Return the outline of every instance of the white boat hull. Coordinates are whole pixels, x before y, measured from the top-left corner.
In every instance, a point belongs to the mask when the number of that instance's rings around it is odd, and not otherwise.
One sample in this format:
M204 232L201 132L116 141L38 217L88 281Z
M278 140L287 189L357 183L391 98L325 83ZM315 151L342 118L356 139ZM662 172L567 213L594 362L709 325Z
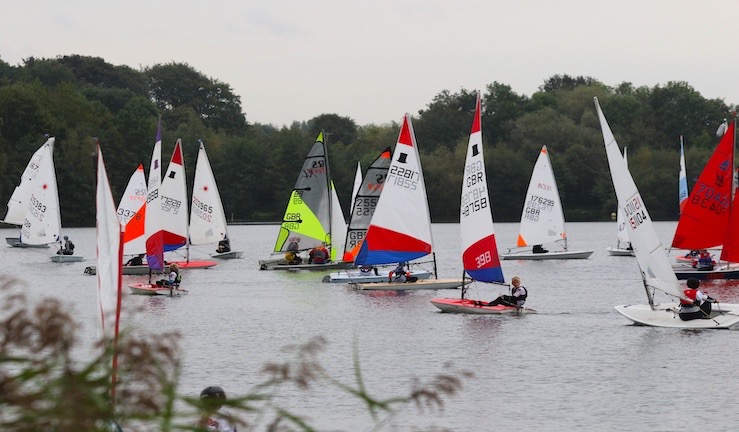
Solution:
M610 256L635 256L633 249L625 249L621 248L607 247L607 250Z
M47 244L35 245L31 245L23 243L22 243L18 237L6 237L6 242L7 242L9 246L23 248L47 248L50 246Z
M51 262L61 263L65 263L78 262L83 261L84 257L77 255L54 255L50 257Z
M453 289L460 288L464 282L460 279L428 279L414 282L398 283L391 283L387 282L379 283L354 283L350 284L352 288L359 290L395 290L400 291L423 290Z
M388 282L388 272L380 271L375 276L374 272L364 273L358 270L349 270L347 271L333 272L323 278L323 282L334 283L381 283ZM432 272L421 270L419 271L411 271L410 275L418 280L424 280L428 279L432 276Z
M469 299L437 298L429 300L432 304L441 310L441 312L452 313L483 314L504 315L536 313L535 310L528 308L521 308L510 306L501 305L493 306L487 306L487 302L482 302Z
M533 253L529 251L516 253L503 254L499 257L504 260L539 260L562 259L586 259L590 257L594 251L590 250L584 250L582 251L552 251L544 253Z
M122 268L122 275L144 275L149 274L150 270L148 265L131 265L127 266L123 265ZM96 275L96 266L89 266L84 269L84 273L90 275ZM169 267L170 266L166 265L161 273L169 273ZM160 273L159 271L155 273Z
M615 306L615 309L620 313L632 321L637 325L660 327L694 329L725 329L739 324L739 304L727 304L715 303L712 308L711 319L697 319L688 321L684 321L679 318L678 311L679 308L677 304L665 304L655 305L653 310L649 305L643 304Z
M143 295L148 295L179 296L188 294L187 290L177 287L169 287L148 283L140 283L136 284L130 284L129 287L132 294Z
M211 256L212 258L225 259L237 259L242 258L244 251L230 251L228 252L212 254Z

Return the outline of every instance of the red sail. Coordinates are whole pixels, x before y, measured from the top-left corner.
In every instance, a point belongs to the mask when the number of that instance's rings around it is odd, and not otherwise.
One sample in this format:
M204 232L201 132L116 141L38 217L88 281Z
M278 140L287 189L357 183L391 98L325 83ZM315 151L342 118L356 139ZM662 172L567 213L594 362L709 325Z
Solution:
M732 122L693 187L680 216L673 241L671 246L681 249L706 249L724 244L730 217L730 209L732 196L733 174L734 138L735 126Z

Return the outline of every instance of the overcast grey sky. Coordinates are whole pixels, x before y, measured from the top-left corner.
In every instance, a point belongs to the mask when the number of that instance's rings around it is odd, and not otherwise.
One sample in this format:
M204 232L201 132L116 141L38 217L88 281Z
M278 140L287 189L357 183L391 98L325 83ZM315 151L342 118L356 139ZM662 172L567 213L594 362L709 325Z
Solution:
M240 98L248 121L281 125L331 112L352 118L360 125L398 121L406 111L415 114L443 90L480 89L495 81L512 86L513 91L529 96L552 74L589 75L612 87L625 81L650 87L670 81L686 81L706 98L720 98L729 103L739 103L739 1L693 0L507 0L378 0L354 1L312 0L110 1L66 0L62 2L44 1L11 1L4 5L0 21L0 58L14 66L26 58L76 54L101 57L110 63L140 68L173 61L186 62L205 75L227 83Z

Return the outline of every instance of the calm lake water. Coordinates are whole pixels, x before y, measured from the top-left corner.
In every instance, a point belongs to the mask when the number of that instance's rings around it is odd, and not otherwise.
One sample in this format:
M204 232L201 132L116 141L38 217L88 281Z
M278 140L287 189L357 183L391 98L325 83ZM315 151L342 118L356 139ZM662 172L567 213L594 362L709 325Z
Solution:
M124 294L124 307L137 313L124 313L122 325L150 332L177 330L182 333L184 358L181 392L196 395L206 385L222 385L230 395L245 394L265 378L259 371L266 362L281 359L283 346L305 342L315 336L324 336L329 343L319 360L335 377L346 383L353 383L352 349L356 341L362 370L371 394L381 398L408 393L414 379L429 380L450 362L456 368L474 371L476 378L466 381L462 392L447 402L442 412L420 412L410 405L383 430L428 430L435 427L459 431L487 430L606 431L669 431L707 427L711 430L736 430L739 426L739 368L737 364L738 331L690 331L633 326L613 309L614 305L647 302L634 257L609 257L605 248L615 245L615 223L571 223L567 225L571 249L595 249L588 260L554 261L502 261L506 281L518 274L529 291L528 305L540 313L518 317L473 316L440 313L428 300L434 296L458 297L459 290L415 292L402 295L356 292L343 285L321 283L324 273L259 271L257 261L270 253L278 226L231 226L232 247L246 250L243 259L226 261L211 269L184 271L184 284L191 294L180 298L151 298ZM96 336L96 278L83 274L84 266L94 265L94 228L64 229L76 244L76 252L87 258L81 263L53 264L47 259L53 250L24 250L0 246L0 272L24 280L30 296L57 296L73 306L83 324L82 339L91 346ZM372 420L359 402L334 388L322 387L315 392L286 391L278 401L323 430L368 430ZM440 277L459 277L461 270L458 224L434 224L433 231ZM708 282L704 289L721 301L739 303L738 282ZM502 251L514 244L519 224L496 224L498 246ZM498 287L472 287L471 296L492 299L503 291ZM670 244L675 222L656 223L663 244ZM214 247L193 248L192 257L205 258ZM15 235L17 230L0 230L2 237ZM124 283L137 280L135 276L124 276Z

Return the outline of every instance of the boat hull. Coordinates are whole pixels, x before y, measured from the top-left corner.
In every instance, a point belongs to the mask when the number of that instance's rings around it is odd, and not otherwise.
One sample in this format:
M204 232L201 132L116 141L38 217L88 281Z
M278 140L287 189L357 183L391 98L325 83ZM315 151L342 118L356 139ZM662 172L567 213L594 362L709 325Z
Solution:
M139 283L135 284L130 284L129 287L132 294L143 295L148 295L152 296L156 295L171 296L179 296L188 294L187 290L177 287L170 287L162 286L150 283Z
M686 280L691 278L695 278L699 280L728 279L739 279L739 266L735 266L723 267L708 271L695 269L691 267L684 266L686 267L673 266L676 277L680 280Z
M22 243L18 237L6 237L6 242L7 242L9 246L23 248L47 248L50 246L47 244L35 245L31 245L23 243Z
M223 259L237 259L242 258L244 251L230 251L228 252L212 254L211 256L212 258Z
M352 263L338 262L330 262L322 264L309 264L305 262L300 264L289 264L283 259L276 259L272 260L259 260L260 270L291 270L296 271L301 270L320 271L350 268L353 264Z
M467 299L439 298L434 298L429 301L435 306L441 310L441 312L452 313L483 314L504 315L533 313L537 312L529 308L521 308L510 306L501 305L493 306L487 306L486 302L481 303L478 301Z
M415 282L397 283L381 282L383 283L350 283L351 287L358 290L390 290L401 291L424 290L453 289L460 288L464 283L462 279L429 279L425 280L419 280Z
M610 256L635 256L633 249L625 249L621 248L607 247L607 250Z
M677 304L667 304L655 305L653 310L649 305L641 304L615 306L616 310L637 325L657 327L694 329L726 329L739 324L739 304L727 304L715 303L711 315L711 319L697 319L688 321L684 321L679 318L678 313L679 308Z
M78 262L83 261L84 257L77 255L54 255L50 257L51 262L61 263L65 263Z
M381 271L376 275L372 272L368 273L363 273L358 270L350 270L346 271L334 272L323 277L323 282L332 283L381 283L388 282L388 274ZM424 280L428 279L432 276L431 272L423 270L424 271L411 271L409 276L414 277L418 280Z
M213 267L219 264L215 261L209 260L192 260L188 261L169 261L168 264L175 264L182 269L204 269Z
M540 260L563 259L586 259L590 257L594 251L590 250L583 250L581 251L552 251L545 253L533 253L529 251L517 253L503 254L499 257L504 260Z
M147 265L133 265L127 266L123 265L122 268L122 275L144 275L149 274L150 270ZM89 266L84 269L84 273L90 275L96 275L96 266ZM169 266L165 266L162 273L169 273Z

